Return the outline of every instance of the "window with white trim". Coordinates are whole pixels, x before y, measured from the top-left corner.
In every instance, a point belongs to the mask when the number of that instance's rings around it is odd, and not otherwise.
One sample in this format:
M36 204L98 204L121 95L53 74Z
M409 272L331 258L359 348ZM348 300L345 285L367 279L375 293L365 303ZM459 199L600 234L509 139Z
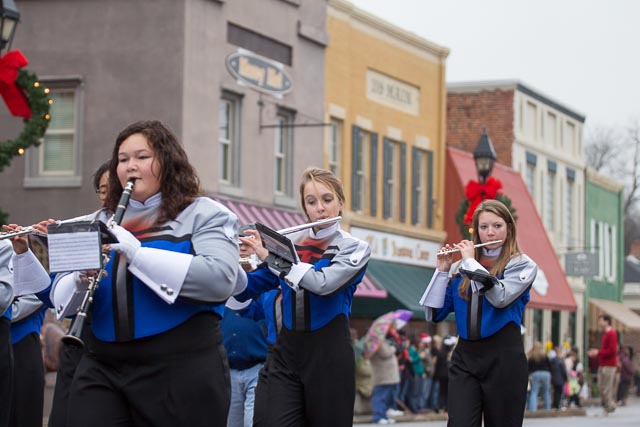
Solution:
M343 121L335 118L331 118L330 123L330 135L327 148L328 154L328 168L338 177L340 177L340 161L341 157L340 155L342 147L342 143Z
M555 230L555 197L556 193L555 189L556 185L556 171L549 171L547 178L547 187L545 205L545 221L547 229L550 232Z
M280 126L274 128L274 190L276 195L292 197L293 193L292 177L293 171L293 129L291 126L294 120L293 114L284 110L280 110L276 117L276 124Z
M41 82L50 89L49 97L53 102L50 108L50 118L49 125L40 145L27 150L25 177L25 187L75 187L81 185L80 162L79 158L81 138L80 133L80 92L81 83L79 79Z
M219 102L218 121L218 133L219 149L218 170L220 182L228 185L235 186L239 186L239 162L240 140L240 98L230 93L224 92Z

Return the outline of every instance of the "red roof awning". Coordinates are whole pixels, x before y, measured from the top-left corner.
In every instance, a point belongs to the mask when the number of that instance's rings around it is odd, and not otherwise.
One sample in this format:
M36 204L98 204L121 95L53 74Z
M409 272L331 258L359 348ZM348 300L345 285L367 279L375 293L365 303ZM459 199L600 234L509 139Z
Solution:
M274 229L278 230L307 223L306 217L300 213L279 208L262 206L248 202L234 200L218 197L211 197L216 201L224 205L238 216L239 226L258 221ZM366 273L365 276L356 289L355 296L359 297L380 298L387 298L387 291L377 286Z
M518 242L521 250L537 263L540 271L531 292L531 299L528 306L534 308L567 311L576 311L577 307L565 274L559 262L534 203L520 174L512 168L495 163L492 176L501 181L503 187L501 192L510 198L516 211ZM464 188L469 180L477 180L477 174L472 154L448 146L445 188L445 228L450 242L458 242L462 239L454 215L464 197Z

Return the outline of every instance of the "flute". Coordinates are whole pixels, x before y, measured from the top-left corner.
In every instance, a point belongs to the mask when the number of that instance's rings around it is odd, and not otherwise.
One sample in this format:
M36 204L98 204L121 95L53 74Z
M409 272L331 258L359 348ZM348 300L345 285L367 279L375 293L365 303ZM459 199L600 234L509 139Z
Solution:
M310 223L307 223L278 230L277 230L280 234L284 235L293 233L302 230L326 224L337 222L341 220L341 216L336 216L338 217L329 218Z
M503 242L501 241L503 240L494 240L496 241L492 241L474 245L474 248L476 248L494 244ZM451 253L458 252L461 250L457 248L453 248L453 249L446 250L442 250L438 252L437 251L437 255L442 255Z
M8 239L11 238L27 234L32 234L39 237L47 237L47 233L40 233L35 230L32 226L28 226L21 229L21 230L10 232L0 232L0 240ZM85 215L81 216L63 220L58 220L54 222L54 223L59 225L87 220L92 218L92 215Z

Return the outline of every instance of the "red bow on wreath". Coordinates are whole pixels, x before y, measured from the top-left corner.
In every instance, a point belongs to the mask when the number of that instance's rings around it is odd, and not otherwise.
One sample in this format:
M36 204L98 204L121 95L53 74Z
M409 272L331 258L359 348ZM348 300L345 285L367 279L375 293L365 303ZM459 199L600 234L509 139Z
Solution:
M0 93L12 115L27 119L31 118L31 111L29 103L23 90L15 83L18 76L18 70L28 64L27 60L19 50L13 50L0 57Z
M463 220L464 224L470 224L477 206L485 199L495 199L498 194L498 191L502 188L502 184L499 180L489 176L485 184L481 184L477 181L471 180L467 183L465 191L466 198L469 202L469 205Z

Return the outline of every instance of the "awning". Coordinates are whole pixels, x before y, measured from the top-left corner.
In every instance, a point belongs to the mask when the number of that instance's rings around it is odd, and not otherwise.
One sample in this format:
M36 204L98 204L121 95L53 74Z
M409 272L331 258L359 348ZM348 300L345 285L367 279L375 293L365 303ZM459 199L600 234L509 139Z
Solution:
M296 225L306 224L307 220L302 214L297 212L274 207L270 207L262 206L248 202L244 202L217 197L213 197L214 200L222 204L228 208L238 216L240 226L258 221L276 230L287 228Z
M215 196L212 199L224 205L238 216L239 226L258 221L268 226L277 230L303 224L307 222L306 217L300 213L294 211L273 207L263 206L248 202L229 199ZM377 286L367 274L356 289L355 296L362 297L374 298L378 299L387 297L387 291Z
M411 310L415 316L424 316L424 310L418 303L435 269L378 260L370 260L367 273L376 284L388 291L388 297L383 300L371 300L367 298L360 298L353 301L352 317L377 317L387 312L401 308Z
M640 330L640 316L620 302L602 299L590 298L589 313L589 330L598 330L598 317L602 314L607 314L611 316L613 329L624 332L631 330Z
M492 175L503 183L502 193L510 198L513 206L516 210L518 241L521 250L536 262L542 273L532 288L530 301L527 307L565 311L576 311L577 307L573 294L553 247L549 239L536 207L520 174L512 168L495 163ZM470 179L477 180L476 170L472 154L450 147L447 150L446 184L445 225L449 242L458 242L462 239L454 215L464 197L464 187Z

